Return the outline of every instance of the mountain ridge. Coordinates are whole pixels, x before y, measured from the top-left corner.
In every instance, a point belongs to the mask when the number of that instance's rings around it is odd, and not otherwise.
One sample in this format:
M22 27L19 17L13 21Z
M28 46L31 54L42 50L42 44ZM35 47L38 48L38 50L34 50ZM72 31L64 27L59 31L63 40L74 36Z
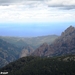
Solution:
M18 37L16 38L16 37L0 37L0 60L1 62L0 62L1 64L0 64L0 68L11 62L14 61L20 58L19 58L26 57L26 56L29 56L35 49L31 46L34 45L37 46L37 42L40 45L42 42L44 42L44 39L46 41L46 40L49 40L48 42L52 43L50 41L49 37L50 37L51 39L53 39L52 41L56 38L57 38L57 36L55 37L55 35L52 36L42 36L42 37L37 37L37 38L30 38L30 39L26 39L26 38L19 38ZM27 41L32 41L28 43L31 43L32 45L27 44L25 41L22 40L26 39ZM42 39L42 41L39 43L39 41L37 41ZM37 40L37 39L39 39ZM53 38L54 37L54 38ZM43 39L42 39L43 38Z
M24 45L24 47L29 45L35 49L37 48L45 42L49 43L50 44L57 38L59 37L56 35L48 35L46 36L41 36L28 38L24 37L8 37L0 36L1 40L2 38L3 40L8 42L18 47L23 47Z
M35 55L35 56L60 56L60 55L66 55L66 54L75 54L75 46L74 45L75 45L75 28L73 26L68 27L61 35L61 36L57 38L51 45L50 44L46 51L45 51L45 48L44 49L42 48L42 49L40 49L41 46L38 49L36 49L32 55ZM39 53L38 55L36 54ZM44 51L46 52L44 53ZM40 53L40 52L42 52ZM39 49L39 50L38 50Z

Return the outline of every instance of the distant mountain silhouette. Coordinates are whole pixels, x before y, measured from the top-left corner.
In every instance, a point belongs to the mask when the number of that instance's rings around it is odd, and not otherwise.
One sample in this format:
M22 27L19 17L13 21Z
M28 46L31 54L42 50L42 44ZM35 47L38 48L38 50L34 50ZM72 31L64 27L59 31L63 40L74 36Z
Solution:
M35 50L37 48L45 42L49 43L47 44L52 44L50 43L55 42L53 41L59 37L56 35L46 35L48 36L44 36L32 37L12 37L4 36L0 36L1 40L2 38L3 40L8 42L18 47L25 47L30 46L34 48Z
M49 56L47 57L52 56L59 56L69 54L75 54L75 28L72 26L68 27L64 32L62 32L61 36L56 39L51 45L45 44L44 44L35 50L32 54L32 55L39 56Z

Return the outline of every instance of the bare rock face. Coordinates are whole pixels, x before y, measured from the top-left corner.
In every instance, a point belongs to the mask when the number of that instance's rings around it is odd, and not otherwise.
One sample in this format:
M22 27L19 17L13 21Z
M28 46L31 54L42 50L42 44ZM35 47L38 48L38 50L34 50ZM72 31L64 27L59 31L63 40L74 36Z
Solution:
M37 56L44 56L44 55L48 49L49 45L47 43L43 43L43 45L42 45L33 52L32 55Z
M24 47L21 52L20 57L20 58L23 57L27 56L34 52L34 49L32 47L28 46L26 47Z
M73 35L74 32L75 34L75 28L72 26L68 27L63 33L62 31L61 37L69 36Z
M40 56L59 56L69 54L75 54L75 28L71 26L65 30L61 35L61 36L56 39L51 45L47 45L47 44L41 46L37 49L36 50L33 54L33 55Z

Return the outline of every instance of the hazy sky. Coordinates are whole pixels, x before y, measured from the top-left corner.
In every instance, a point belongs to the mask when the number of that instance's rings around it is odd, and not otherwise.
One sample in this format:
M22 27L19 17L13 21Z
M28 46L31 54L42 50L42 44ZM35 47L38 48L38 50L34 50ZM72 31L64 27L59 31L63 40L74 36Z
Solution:
M0 0L0 35L19 36L35 36L44 35L55 34L60 35L61 32L71 25L75 26L75 0Z

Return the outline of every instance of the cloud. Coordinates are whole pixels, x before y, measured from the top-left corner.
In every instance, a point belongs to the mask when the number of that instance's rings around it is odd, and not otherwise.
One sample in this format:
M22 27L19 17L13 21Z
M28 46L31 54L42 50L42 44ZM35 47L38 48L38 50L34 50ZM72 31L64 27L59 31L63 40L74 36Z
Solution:
M7 5L18 4L32 4L36 3L40 1L45 1L43 0L0 0L0 5L7 6Z
M7 22L23 22L21 23L25 22L29 22L27 23L32 22L59 22L70 21L74 21L75 19L75 11L71 11L70 9L70 11L64 10L64 11L51 8L51 9L45 6L41 5L38 6L40 7L34 8L30 8L30 9L25 7L21 5L17 6L18 5L12 5L8 6L1 6L0 9L0 22L4 22L2 23Z
M37 0L39 1L35 0L0 0L0 6L1 4L0 9L0 22L53 22L68 21L74 21L75 19L75 9L74 11L75 4L74 0ZM65 10L62 10L63 9ZM71 10L72 9L74 10Z
M55 7L56 8L57 7L63 9L70 10L71 9L75 9L75 0L50 0L46 1L46 4L50 7Z
M15 4L24 5L28 5L26 6L33 8L31 7L35 7L39 5L40 4L45 4L49 7L52 7L62 9L68 10L73 9L75 9L75 0L0 0L0 5L6 6L14 4L17 5Z
M67 10L75 9L75 0L0 0L0 5L3 6L16 5L24 5L29 7L30 8L36 7L40 4L44 4L49 7L57 8Z

